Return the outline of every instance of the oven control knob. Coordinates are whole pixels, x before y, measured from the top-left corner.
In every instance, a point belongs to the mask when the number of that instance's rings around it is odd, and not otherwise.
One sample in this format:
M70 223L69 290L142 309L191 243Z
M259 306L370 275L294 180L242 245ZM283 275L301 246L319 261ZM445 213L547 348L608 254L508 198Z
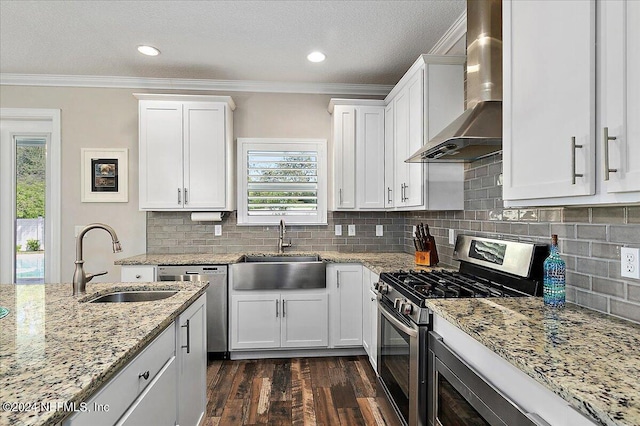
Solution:
M394 309L399 310L397 311L401 312L403 303L404 302L403 299L397 298L394 301Z
M407 302L402 305L402 310L401 312L405 315L411 315L413 311L413 305L409 302Z
M388 294L389 292L389 287L387 284L383 283L378 283L378 287L377 289L380 294Z

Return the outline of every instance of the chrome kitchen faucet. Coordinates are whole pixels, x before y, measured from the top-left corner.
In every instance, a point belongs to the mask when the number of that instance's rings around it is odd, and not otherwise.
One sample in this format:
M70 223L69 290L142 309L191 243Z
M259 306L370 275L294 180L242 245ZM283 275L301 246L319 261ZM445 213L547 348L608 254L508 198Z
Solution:
M81 230L76 239L76 254L75 269L73 277L73 296L86 293L86 283L90 281L94 277L107 274L107 271L103 271L93 274L85 274L83 267L84 262L83 257L83 240L84 236L89 230L98 228L107 231L111 235L114 253L123 251L114 229L107 225L99 223L94 223L86 226Z
M284 239L286 232L286 228L284 220L281 220L280 223L279 232L278 249L278 253L284 253L284 248L291 247L292 245L291 240L290 238L288 243L284 243Z

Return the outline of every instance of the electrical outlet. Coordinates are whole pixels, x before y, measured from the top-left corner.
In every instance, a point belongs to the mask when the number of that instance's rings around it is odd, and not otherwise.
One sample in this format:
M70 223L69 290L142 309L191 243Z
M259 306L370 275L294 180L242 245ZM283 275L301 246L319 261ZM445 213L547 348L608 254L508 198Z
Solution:
M631 278L640 279L640 248L621 247L621 276Z
M335 236L341 236L342 234L342 226L340 225L335 225Z
M348 226L348 236L355 236L356 234L356 226L353 224L349 225Z
M454 245L455 243L455 230L453 229L449 229L449 244Z
M376 225L376 236L379 237L383 236L383 225Z
M222 236L222 225L214 225L214 236Z

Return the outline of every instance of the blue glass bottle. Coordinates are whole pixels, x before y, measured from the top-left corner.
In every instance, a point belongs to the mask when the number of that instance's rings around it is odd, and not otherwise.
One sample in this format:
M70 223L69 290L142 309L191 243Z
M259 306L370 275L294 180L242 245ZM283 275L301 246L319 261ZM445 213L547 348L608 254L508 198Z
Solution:
M543 299L545 305L555 307L561 307L565 305L566 292L565 287L566 265L559 254L557 235L553 233L552 238L552 243L550 253L544 262L543 267L544 271L543 286Z

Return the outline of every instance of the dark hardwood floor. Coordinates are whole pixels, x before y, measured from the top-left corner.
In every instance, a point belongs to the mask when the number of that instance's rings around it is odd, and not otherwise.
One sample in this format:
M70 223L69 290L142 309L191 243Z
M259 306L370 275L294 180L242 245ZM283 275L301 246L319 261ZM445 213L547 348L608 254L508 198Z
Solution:
M209 361L207 376L207 402L206 425L321 425L325 426L378 425L400 426L399 422L376 378L366 356L344 357L243 360L238 361L222 360Z

